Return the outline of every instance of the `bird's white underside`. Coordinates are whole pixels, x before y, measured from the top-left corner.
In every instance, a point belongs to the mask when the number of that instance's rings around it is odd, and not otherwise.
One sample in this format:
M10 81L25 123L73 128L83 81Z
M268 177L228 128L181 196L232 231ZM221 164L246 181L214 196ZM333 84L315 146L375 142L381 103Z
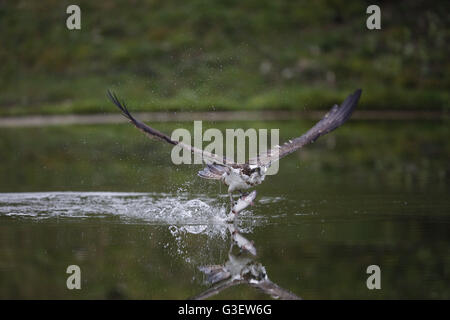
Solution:
M261 167L260 172L256 171L249 176L243 173L241 169L237 169L231 168L230 173L224 173L222 179L225 184L229 186L228 188L228 192L231 193L235 191L241 190L245 190L257 185L261 184L264 180L266 171L267 171L265 167Z

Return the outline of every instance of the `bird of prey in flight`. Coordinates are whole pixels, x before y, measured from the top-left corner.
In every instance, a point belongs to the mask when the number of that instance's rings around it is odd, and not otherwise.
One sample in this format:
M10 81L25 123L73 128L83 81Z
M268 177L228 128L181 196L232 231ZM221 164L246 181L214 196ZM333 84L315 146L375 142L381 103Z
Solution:
M306 133L279 146L276 146L266 152L248 160L246 163L241 164L237 163L232 160L207 152L184 143L172 139L165 134L147 125L133 117L126 106L125 102L119 100L117 96L112 92L108 90L108 95L111 100L120 110L125 117L137 128L145 133L151 138L155 138L166 142L173 145L177 145L191 152L202 156L207 165L197 174L202 178L222 181L228 187L228 191L232 205L234 205L232 193L236 191L242 192L263 182L267 171L271 164L288 155L308 144L313 142L321 136L330 132L342 125L348 120L357 104L361 95L362 90L358 89L344 100L340 106L334 105L326 115L310 129Z

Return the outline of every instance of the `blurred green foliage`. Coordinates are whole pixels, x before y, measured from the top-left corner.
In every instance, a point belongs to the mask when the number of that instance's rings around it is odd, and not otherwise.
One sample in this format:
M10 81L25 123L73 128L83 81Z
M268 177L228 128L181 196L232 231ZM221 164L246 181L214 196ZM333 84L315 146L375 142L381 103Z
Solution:
M321 0L315 1L229 0L225 1L209 0L175 1L171 0L123 1L78 1L82 14L82 30L70 32L66 27L66 9L73 1L47 0L43 1L20 0L0 2L0 115L20 115L42 113L73 113L116 112L105 100L105 90L112 87L132 103L135 110L299 109L327 108L358 87L365 89L360 108L381 109L418 109L447 110L449 106L450 69L449 54L449 11L447 1L387 1L381 3L382 30L371 31L366 28L366 9L370 1Z

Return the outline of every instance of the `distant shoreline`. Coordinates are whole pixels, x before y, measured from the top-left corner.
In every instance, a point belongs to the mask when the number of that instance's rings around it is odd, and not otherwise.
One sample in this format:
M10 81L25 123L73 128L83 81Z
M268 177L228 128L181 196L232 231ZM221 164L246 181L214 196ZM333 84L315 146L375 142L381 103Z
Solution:
M144 121L159 122L178 122L199 120L208 121L239 121L245 119L246 121L297 120L316 120L321 118L326 113L323 111L311 111L307 112L303 111L217 111L215 112L135 112L136 117ZM0 117L0 127L32 127L81 124L104 124L123 123L128 121L119 114L72 114L70 115L38 115L28 116ZM449 118L448 113L437 111L376 111L363 110L355 112L352 118L360 120L443 120Z

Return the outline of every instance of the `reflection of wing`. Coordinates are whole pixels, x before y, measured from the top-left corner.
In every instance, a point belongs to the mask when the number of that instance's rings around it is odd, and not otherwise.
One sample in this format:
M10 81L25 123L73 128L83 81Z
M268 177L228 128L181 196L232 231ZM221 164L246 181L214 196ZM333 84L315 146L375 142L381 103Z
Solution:
M113 103L119 108L124 116L137 128L142 131L151 138L156 138L160 140L164 141L173 145L177 145L193 153L203 156L203 159L209 162L222 164L229 165L237 165L225 157L221 157L215 154L210 153L178 141L173 140L168 136L161 132L148 126L142 122L134 118L129 112L125 103L120 101L114 93L108 90L108 96Z
M200 266L198 269L202 272L207 276L207 281L212 284L219 282L230 277L231 273L223 266L219 265L211 265L207 266Z
M257 288L267 294L276 299L287 300L301 300L301 298L285 289L282 288L278 286L278 285L267 279L263 280L256 283L250 283L251 286Z
M190 298L190 300L201 300L206 299L217 294L226 289L233 286L245 283L247 283L246 281L242 280L233 280L231 279L226 281L220 282L216 285L195 296Z
M191 298L197 300L206 299L217 294L230 287L241 284L246 284L259 290L275 299L288 300L300 300L301 298L289 291L282 288L268 279L265 269L260 263L250 263L245 259L236 264L236 260L232 266L233 267L240 267L238 271L240 275L232 275L226 266L216 265L200 266L199 270L207 276L207 281L213 284L213 286L205 291ZM231 257L227 264L231 264Z
M281 288L270 280L264 280L256 282L256 283L245 280L234 279L228 279L230 280L220 282L215 285L214 286L195 296L190 298L190 300L201 300L206 299L215 295L226 289L236 285L245 284L249 285L260 290L275 299L288 300L301 300L301 298L285 289Z
M260 165L265 166L284 157L297 150L305 145L315 141L319 137L328 133L337 128L347 121L357 104L359 100L362 90L358 89L353 94L349 95L341 105L342 106L334 105L328 113L314 126L307 132L301 136L290 141L281 146L277 146L269 151L265 154L261 154L255 158L249 159L248 163L251 165Z

